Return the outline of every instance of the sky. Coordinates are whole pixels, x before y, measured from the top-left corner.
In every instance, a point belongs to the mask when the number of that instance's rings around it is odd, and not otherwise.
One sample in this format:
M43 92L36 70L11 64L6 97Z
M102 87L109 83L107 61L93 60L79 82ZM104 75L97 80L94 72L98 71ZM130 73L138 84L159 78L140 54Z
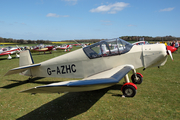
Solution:
M0 0L0 37L7 38L19 39L32 40L45 40L58 41L65 40L88 39L108 39L115 38L123 36L150 36L154 37L161 36L169 36L180 37L180 0Z

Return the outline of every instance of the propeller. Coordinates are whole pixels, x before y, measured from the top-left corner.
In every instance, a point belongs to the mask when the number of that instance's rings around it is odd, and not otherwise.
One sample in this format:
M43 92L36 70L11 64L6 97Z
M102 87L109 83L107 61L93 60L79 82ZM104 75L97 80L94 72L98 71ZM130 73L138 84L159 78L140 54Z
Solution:
M16 47L19 49L17 51L18 53L22 51L20 47L19 48L17 44Z
M167 50L167 51L173 61L173 58L171 50Z
M166 46L167 54L170 55L170 56L173 61L173 58L172 53L176 51L178 49L172 46Z

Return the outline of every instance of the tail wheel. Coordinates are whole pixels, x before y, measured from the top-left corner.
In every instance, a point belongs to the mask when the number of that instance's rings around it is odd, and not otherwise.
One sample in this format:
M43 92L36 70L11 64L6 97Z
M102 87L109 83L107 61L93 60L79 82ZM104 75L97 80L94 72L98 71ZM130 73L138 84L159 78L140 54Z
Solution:
M143 80L143 79L142 75L138 73L136 73L137 79L136 78L134 73L131 77L132 82L135 84L141 84Z
M136 94L136 89L131 85L127 85L123 87L122 90L124 96L127 97L134 97Z

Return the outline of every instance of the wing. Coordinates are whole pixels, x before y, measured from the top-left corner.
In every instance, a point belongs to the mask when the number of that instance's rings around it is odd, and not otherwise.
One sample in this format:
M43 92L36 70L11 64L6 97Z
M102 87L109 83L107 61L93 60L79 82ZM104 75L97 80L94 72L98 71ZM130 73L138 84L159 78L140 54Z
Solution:
M88 91L100 89L108 87L113 85L119 82L128 72L134 68L132 65L122 65L124 66L119 66L115 68L113 68L109 70L99 73L89 77L82 80L74 80L62 82L54 83L42 86L38 86L21 92L34 93L52 93L69 92L73 92Z
M3 52L5 53L1 53L0 56L3 55L7 55L12 53L7 52Z
M44 48L40 49L38 49L35 51L43 52L48 50L48 48Z

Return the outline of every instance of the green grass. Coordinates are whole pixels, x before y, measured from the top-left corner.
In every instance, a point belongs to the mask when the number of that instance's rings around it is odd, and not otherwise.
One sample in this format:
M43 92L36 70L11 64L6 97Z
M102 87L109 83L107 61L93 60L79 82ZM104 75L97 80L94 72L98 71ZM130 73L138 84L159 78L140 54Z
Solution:
M70 79L52 78L34 78L31 82L27 83L26 81L28 77L17 74L12 75L4 77L3 76L8 70L18 66L19 60L14 57L12 60L7 60L7 56L1 56L0 59L0 119L3 120L15 119L22 120L40 120L38 119L59 120L66 119L79 120L110 119L116 120L123 119L129 119L127 120L136 119L145 119L149 120L153 119L178 120L180 119L180 65L180 53L176 54L177 53L173 54L174 60L175 61L171 61L169 56L167 63L159 69L157 68L150 68L143 71L142 68L136 70L144 75L142 85L137 85L138 88L136 96L132 98L121 98L122 93L120 90L123 84L124 80L120 81L120 83L116 85L109 88L104 89L95 91L83 92L72 93L50 94L37 94L33 95L24 93L18 93L19 91L27 89L36 86L48 84L52 82L63 81ZM33 58L36 63L58 56L66 52L60 51L56 51L51 54L45 54L33 53ZM72 48L77 50L77 47ZM133 73L129 73L129 77L130 75Z

